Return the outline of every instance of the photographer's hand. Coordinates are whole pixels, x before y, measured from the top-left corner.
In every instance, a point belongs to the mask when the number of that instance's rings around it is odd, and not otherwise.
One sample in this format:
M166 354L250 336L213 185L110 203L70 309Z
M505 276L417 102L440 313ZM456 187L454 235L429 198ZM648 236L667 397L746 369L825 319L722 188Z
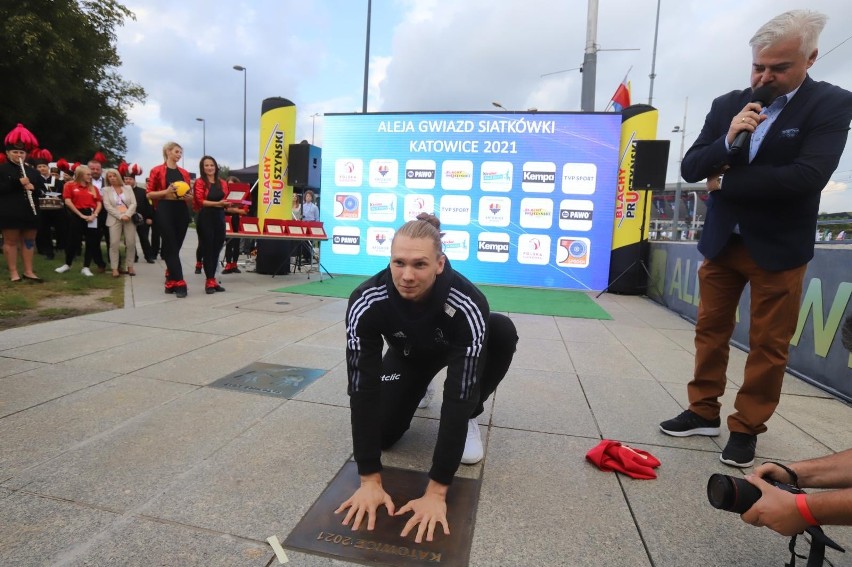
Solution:
M767 462L755 468L753 472L754 475L762 479L769 478L778 482L790 485L794 485L794 481L786 471L775 463Z
M778 488L770 484L755 474L744 477L747 481L761 490L762 496L748 511L741 515L743 521L752 525L760 527L765 526L785 536L791 536L803 532L809 525L798 511L794 494ZM762 464L758 469L767 466Z

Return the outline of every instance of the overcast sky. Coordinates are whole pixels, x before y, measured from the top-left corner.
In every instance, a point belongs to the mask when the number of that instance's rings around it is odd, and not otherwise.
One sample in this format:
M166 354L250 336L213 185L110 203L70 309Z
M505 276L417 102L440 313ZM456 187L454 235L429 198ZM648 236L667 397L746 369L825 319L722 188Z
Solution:
M362 107L367 0L261 0L221 2L194 0L125 0L137 17L118 32L123 77L145 87L149 100L129 112L133 124L127 128L128 162L138 161L146 171L161 161L161 146L174 139L185 147L185 167L194 172L202 152L202 123L195 118L206 119L206 151L231 168L243 167L243 74L233 69L234 64L247 67L247 164L257 164L260 107L263 98L284 97L298 105L297 138L323 145L323 113L360 111ZM577 70L541 77L547 73L578 67L583 63L587 23L587 0L373 0L368 111L494 111L493 100L511 110L580 111L582 76ZM671 129L683 123L687 97L686 148L696 139L713 98L728 91L748 87L751 56L748 40L762 23L785 10L805 7L825 12L830 18L820 40L821 58L810 71L811 76L852 90L852 40L842 43L851 35L852 2L833 0L713 0L662 0L652 105L659 109L658 139L672 139L667 179L676 182L682 137ZM598 58L595 110L603 110L629 68L633 103L649 103L657 0L600 0L597 30ZM848 144L842 160L822 198L822 211L852 211L852 144Z

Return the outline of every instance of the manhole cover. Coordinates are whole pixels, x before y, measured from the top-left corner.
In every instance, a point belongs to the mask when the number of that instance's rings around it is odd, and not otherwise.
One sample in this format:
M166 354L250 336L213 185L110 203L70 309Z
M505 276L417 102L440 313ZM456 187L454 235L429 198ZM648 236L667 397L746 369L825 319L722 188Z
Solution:
M327 370L295 367L262 363L254 363L214 382L209 386L251 393L279 397L290 399L327 372Z

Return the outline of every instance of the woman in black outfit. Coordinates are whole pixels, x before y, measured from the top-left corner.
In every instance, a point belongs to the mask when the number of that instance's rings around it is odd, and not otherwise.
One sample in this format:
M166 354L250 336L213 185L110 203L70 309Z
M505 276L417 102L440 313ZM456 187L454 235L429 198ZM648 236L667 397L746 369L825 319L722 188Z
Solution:
M187 286L184 279L179 255L190 220L190 207L193 196L191 190L180 197L174 183L180 181L191 184L189 172L181 168L177 165L182 157L182 147L175 142L169 142L163 146L164 163L152 168L148 180L147 195L153 202L156 213L156 224L159 228L162 241L162 256L167 265L165 288L165 294L173 293L179 298L185 298L187 294Z
M206 279L205 288L206 294L226 291L216 280L216 269L219 257L223 247L225 238L225 214L224 210L227 205L226 198L229 192L225 181L219 178L219 165L212 156L204 156L200 161L199 167L200 175L195 181L194 194L194 208L197 212L197 227L199 239L199 248L203 263L203 267Z

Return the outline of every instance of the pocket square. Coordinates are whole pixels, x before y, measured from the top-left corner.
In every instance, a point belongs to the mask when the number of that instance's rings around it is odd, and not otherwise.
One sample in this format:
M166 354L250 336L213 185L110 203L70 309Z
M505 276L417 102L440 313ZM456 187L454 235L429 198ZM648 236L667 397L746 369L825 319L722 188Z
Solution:
M792 128L790 129L786 129L781 131L780 134L782 138L793 138L799 135L799 129L797 128Z

